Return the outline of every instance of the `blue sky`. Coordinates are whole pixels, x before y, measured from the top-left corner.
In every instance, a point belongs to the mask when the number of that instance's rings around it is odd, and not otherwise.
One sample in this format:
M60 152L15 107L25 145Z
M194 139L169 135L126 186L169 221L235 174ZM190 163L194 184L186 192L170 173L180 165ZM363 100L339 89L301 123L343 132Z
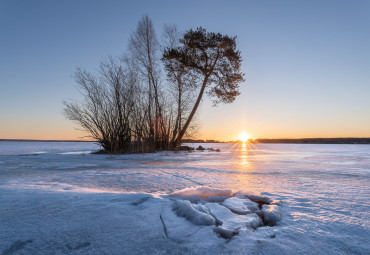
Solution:
M172 1L38 1L0 0L0 138L59 139L75 139L84 135L74 129L74 124L64 118L62 114L64 100L79 98L72 75L78 66L94 72L100 61L109 55L118 56L126 51L129 36L143 15L148 14L153 21L159 36L164 24L177 24L181 31L202 26L208 30L237 36L238 47L243 57L243 70L246 80L241 86L242 95L232 104L213 107L206 98L199 109L199 138L234 140L242 130L254 137L370 137L370 1Z

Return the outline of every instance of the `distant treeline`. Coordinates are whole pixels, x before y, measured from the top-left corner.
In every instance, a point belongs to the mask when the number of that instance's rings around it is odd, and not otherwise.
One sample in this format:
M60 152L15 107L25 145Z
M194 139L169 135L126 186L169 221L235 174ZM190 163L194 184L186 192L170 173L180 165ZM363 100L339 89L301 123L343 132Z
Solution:
M82 140L46 140L30 139L0 139L0 142L94 142L96 141Z
M302 138L300 139L261 139L249 140L249 142L258 143L280 143L301 144L370 144L370 138Z
M185 143L225 143L220 141L214 140L210 140L194 139L182 139L182 141L180 142Z

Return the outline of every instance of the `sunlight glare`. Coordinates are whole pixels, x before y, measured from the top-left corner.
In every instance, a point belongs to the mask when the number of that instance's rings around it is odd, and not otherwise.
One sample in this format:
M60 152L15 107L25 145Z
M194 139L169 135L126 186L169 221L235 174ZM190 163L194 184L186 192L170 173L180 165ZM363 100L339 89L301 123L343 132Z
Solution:
M247 133L243 132L239 135L239 138L238 138L241 142L245 143L246 142L250 139L250 137Z

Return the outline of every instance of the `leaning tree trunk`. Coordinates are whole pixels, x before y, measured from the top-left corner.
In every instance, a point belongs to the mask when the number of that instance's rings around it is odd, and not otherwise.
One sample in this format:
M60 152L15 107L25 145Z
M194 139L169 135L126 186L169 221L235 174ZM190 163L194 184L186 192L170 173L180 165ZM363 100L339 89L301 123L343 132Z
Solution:
M197 109L199 105L206 87L208 81L208 77L210 76L207 75L204 80L196 102L186 122L183 127L179 133L177 138L175 142L175 146L177 147L180 146L181 142L182 139L191 121L194 116Z

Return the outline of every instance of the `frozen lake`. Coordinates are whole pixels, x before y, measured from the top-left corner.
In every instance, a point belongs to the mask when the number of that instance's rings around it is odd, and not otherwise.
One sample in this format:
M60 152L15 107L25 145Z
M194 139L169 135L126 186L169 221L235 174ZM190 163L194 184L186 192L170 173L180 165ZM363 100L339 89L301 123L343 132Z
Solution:
M370 254L369 238L370 234L370 145L249 144L203 144L204 147L220 148L222 152L166 152L112 156L88 154L99 147L91 142L0 142L0 254L190 254ZM172 218L171 206L174 200L166 195L178 190L205 186L218 189L249 190L282 201L281 208L282 219L273 227L260 227L255 230L245 229L231 239L220 238L209 226L199 227L194 232L184 234L194 226L183 218ZM163 228L163 222L169 226L166 234Z

